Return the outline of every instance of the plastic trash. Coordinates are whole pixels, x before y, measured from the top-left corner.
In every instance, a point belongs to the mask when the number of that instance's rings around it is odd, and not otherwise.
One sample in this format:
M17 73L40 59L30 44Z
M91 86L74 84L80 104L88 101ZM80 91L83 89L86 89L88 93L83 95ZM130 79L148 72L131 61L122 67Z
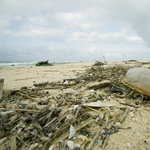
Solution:
M67 146L72 149L75 147L73 146L75 146L73 141L68 140L67 142Z
M104 103L99 100L97 102L93 102L82 104L83 106L96 107L109 107L113 106L113 104L105 103Z
M150 95L150 69L144 68L133 68L129 70L126 75L127 81L130 85L143 92L149 95Z
M4 80L5 78L4 77L0 77L0 100L2 98L3 88Z
M104 70L117 67L118 68L125 68L125 69L137 67L141 67L143 65L140 63L135 63L133 64L122 64L108 65L104 65L101 67L105 69Z
M75 128L71 125L70 128L70 134L68 139L70 139L75 136L76 132Z
M104 70L116 68L120 68L121 69L122 68L127 69L136 67L140 67L143 65L140 63L134 63L130 64L110 64L98 66L92 66L93 69L95 69L99 67L103 68Z
M4 115L9 114L15 112L14 110L9 110L11 111L0 112L1 115Z
M116 67L121 68L125 68L125 69L137 67L141 67L143 65L140 63L135 63L131 64L117 64Z

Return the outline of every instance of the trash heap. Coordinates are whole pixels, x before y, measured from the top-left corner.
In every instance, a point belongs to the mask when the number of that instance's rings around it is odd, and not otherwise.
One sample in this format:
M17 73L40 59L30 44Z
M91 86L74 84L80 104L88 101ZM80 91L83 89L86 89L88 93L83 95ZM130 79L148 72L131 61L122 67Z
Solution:
M112 134L116 134L121 130L123 130L122 125L130 112L130 108L137 108L141 105L149 106L149 102L146 100L150 97L128 85L125 81L125 77L127 69L116 67L105 69L100 65L93 66L82 74L78 74L78 78L64 79L63 81L53 82L48 82L36 84L32 87L23 87L19 90L9 91L4 91L3 97L0 103L0 149L15 150L19 149L28 150L82 150L103 149L107 149L107 145ZM111 99L116 99L119 105L115 105L110 102ZM123 103L117 99L126 99L124 103ZM130 130L131 127L124 128ZM58 92L53 93L54 90Z
M47 61L41 61L36 63L36 66L53 66L53 64L52 63L48 63L48 59Z

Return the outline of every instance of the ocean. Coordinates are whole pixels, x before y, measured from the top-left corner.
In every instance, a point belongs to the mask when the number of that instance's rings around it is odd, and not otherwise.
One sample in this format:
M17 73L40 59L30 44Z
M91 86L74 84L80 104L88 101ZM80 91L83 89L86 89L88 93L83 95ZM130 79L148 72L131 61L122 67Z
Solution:
M22 67L31 66L35 66L37 62L27 61L0 61L0 68L7 68ZM72 63L76 63L74 61L70 62L72 61L65 61L61 62L48 62L51 63L54 65L58 65Z

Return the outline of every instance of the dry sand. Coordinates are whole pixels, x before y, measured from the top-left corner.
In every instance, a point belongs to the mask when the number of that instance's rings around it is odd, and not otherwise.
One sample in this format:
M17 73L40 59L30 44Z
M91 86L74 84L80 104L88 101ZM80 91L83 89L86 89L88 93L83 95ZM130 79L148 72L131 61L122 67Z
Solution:
M32 87L34 83L50 82L57 81L63 81L63 79L71 78L75 78L78 73L82 73L85 69L90 68L93 63L73 63L69 64L60 65L52 66L37 66L39 67L34 66L30 67L26 67L2 68L0 70L0 76L4 77L6 78L4 82L4 89L12 90L16 89L14 90L20 89L20 88L25 86L29 87L30 86Z

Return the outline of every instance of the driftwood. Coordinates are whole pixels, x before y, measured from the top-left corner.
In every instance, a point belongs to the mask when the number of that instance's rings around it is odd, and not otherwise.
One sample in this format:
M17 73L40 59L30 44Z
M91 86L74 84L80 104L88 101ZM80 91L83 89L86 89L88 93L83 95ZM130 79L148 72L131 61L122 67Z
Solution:
M102 150L104 150L108 141L109 135L107 135L102 146Z
M122 105L131 106L129 107L139 108L139 106L131 105L133 104L123 103L119 103Z
M0 108L0 110L10 110L19 111L32 112L39 112L41 111L35 110L23 109L18 109L6 108Z
M26 95L19 92L18 93L18 94L25 97L34 101L38 101L38 100L32 97Z
M106 87L110 85L110 81L103 81L99 83L97 83L87 88L88 89L94 89L95 90Z
M87 150L91 150L91 149L93 146L95 142L98 138L101 133L101 130L99 130L96 134L95 136L86 149Z
M32 119L32 122L36 124L40 129L42 132L43 129L39 123L27 112L25 112L26 117L28 117L31 121Z
M44 146L43 150L48 149L48 147L51 147L49 146L54 145L58 143L59 141L64 139L68 137L69 136L69 132L65 132L67 133L62 134L60 137L56 138L53 142L49 143L51 141L47 141ZM90 118L86 120L77 126L75 127L76 131L80 130L82 128L95 120L91 119L93 118Z
M11 137L11 150L16 150L16 136L15 135Z

